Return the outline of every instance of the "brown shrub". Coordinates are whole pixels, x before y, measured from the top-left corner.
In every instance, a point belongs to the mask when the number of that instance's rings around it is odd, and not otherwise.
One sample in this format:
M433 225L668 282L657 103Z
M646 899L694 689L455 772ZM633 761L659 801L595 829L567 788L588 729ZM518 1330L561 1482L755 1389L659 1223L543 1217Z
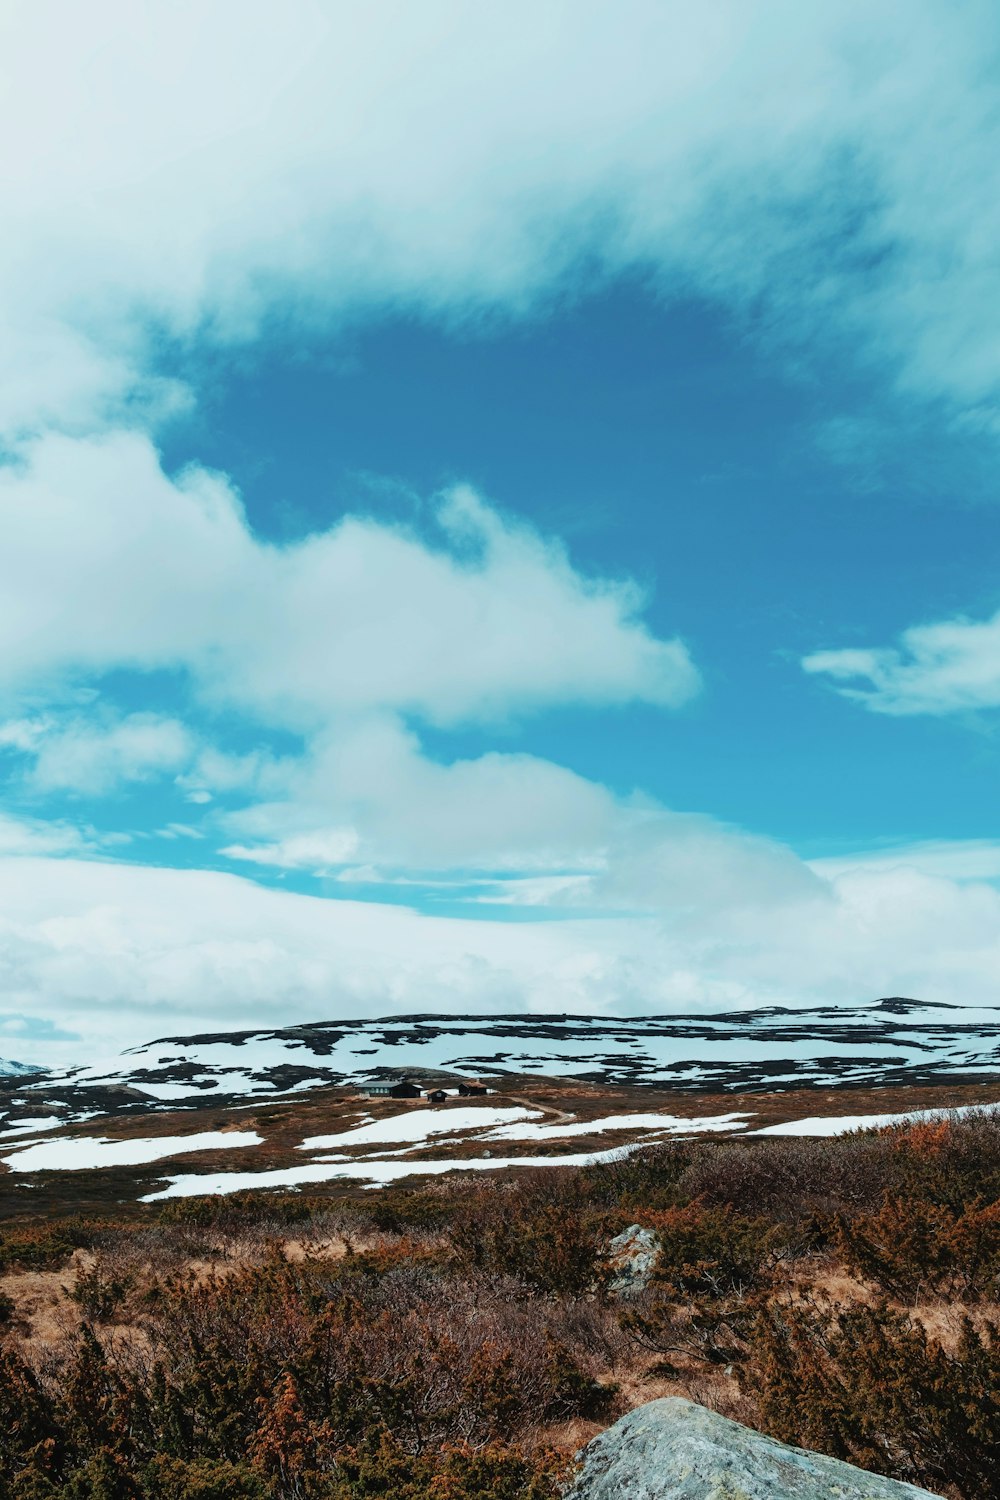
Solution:
M762 1426L776 1437L851 1461L859 1466L933 1488L952 1485L965 1500L995 1500L1000 1493L1000 1330L990 1323L977 1330L968 1319L963 1320L959 1342L952 1352L930 1338L920 1323L885 1306L824 1309L808 1303L772 1304L761 1310L749 1333L749 1356L738 1372L745 1393L755 1406Z

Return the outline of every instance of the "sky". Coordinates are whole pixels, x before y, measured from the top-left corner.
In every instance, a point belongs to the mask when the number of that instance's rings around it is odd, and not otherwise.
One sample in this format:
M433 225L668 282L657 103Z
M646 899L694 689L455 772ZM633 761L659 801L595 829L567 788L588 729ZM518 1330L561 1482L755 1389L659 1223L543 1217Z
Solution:
M980 1006L1000 996L1000 531L996 474L1000 445L1000 12L971 0L562 3L234 3L38 3L0 7L0 1055L55 1066L171 1033L425 1011L640 1013L868 1003L885 994Z

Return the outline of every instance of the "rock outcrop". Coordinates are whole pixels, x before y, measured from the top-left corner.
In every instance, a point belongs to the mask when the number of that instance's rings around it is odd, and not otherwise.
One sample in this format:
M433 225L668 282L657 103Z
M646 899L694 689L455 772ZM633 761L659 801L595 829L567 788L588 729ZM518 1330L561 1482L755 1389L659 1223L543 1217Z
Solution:
M566 1500L941 1500L922 1489L863 1471L851 1465L781 1443L686 1400L668 1397L637 1408L593 1440L581 1453L582 1467Z
M652 1278L659 1250L657 1237L652 1231L634 1223L610 1241L605 1259L609 1275L608 1289L612 1294L626 1298L636 1296L647 1287Z

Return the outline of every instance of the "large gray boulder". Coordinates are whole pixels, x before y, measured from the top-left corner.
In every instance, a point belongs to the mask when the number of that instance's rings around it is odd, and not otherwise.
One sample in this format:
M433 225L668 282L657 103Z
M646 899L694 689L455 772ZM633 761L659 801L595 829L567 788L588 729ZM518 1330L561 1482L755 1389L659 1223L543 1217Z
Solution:
M566 1500L942 1500L922 1489L867 1472L840 1461L785 1445L682 1398L665 1398L633 1410L591 1442L582 1452L582 1468Z

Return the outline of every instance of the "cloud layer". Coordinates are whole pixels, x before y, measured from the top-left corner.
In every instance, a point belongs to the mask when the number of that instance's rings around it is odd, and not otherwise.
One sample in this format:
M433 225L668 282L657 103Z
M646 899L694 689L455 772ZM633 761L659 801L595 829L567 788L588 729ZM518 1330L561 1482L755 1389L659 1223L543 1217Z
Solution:
M634 1014L761 1005L859 1004L884 994L917 994L925 1000L994 1005L1000 961L1000 891L980 880L951 878L925 870L931 850L901 851L883 864L844 860L829 870L774 871L793 856L751 848L721 866L728 882L720 892L705 878L679 899L676 889L645 892L644 909L593 919L585 910L556 922L508 922L437 917L376 903L330 900L265 889L247 880L208 871L158 869L39 857L0 858L0 970L7 1014L0 1021L8 1052L47 1063L71 1063L161 1034L401 1012L510 1013L518 1010ZM58 1015L63 1034L47 1037L29 1021ZM677 852L678 872L690 869L695 834ZM700 865L707 875L714 857L710 850ZM704 829L707 844L718 841L718 831Z
M858 346L891 366L905 386L977 412L996 403L999 209L992 185L1000 141L994 98L1000 20L986 1L892 0L887 4L718 0L700 7L635 0L581 12L566 0L481 10L448 0L412 7L390 0L359 6L289 0L279 16L262 0L207 6L183 0L163 12L108 0L79 9L44 0L5 15L2 36L9 82L0 111L2 174L0 427L13 433L165 411L190 397L156 359L164 339L233 346L280 322L306 328L396 305L452 320L491 309L517 316L556 290L632 269L672 292L694 290L738 309L766 308L769 333L803 348L817 333Z

